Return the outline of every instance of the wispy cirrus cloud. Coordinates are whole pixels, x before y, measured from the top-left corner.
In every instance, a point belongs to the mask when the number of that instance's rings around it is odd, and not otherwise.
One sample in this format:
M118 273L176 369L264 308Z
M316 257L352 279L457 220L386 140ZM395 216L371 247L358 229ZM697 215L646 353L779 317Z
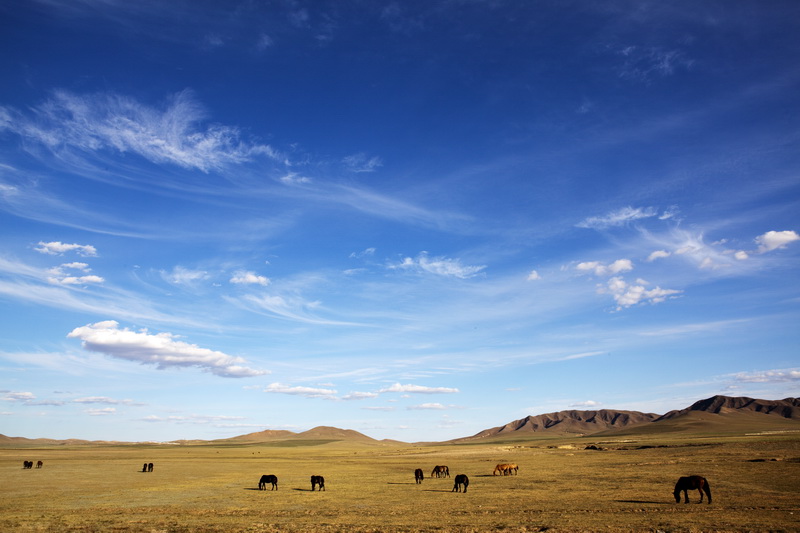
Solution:
M276 382L269 385L264 389L264 392L301 396L309 398L314 398L335 399L337 392L335 389L320 388L301 386L292 386Z
M220 170L229 165L248 162L261 155L283 162L286 158L270 146L244 139L238 128L216 124L205 124L206 113L189 90L172 95L161 107L149 106L127 96L111 93L79 95L60 89L43 103L26 113L10 108L0 108L0 131L10 131L28 140L44 145L55 153L65 149L87 152L111 151L136 154L156 164L167 163L204 172Z
M379 390L380 393L386 393L390 392L397 393L432 394L447 394L458 393L459 389L455 388L439 387L430 387L411 384L402 384L398 382L388 387Z
M654 217L658 215L657 211L654 207L636 208L628 206L601 216L588 217L576 225L577 227L591 229L603 229L611 227L622 226L634 221Z
M448 277L453 277L461 279L468 279L476 276L486 269L486 265L471 266L461 264L460 260L443 257L429 257L428 253L423 251L416 258L406 257L399 263L389 265L389 269L406 270L427 273Z
M90 351L102 353L117 358L145 364L154 364L160 369L180 367L198 367L220 377L252 377L266 374L266 371L255 370L242 365L244 359L177 340L174 335L167 333L150 334L146 330L132 331L127 328L120 328L116 321L110 320L75 328L66 337L80 339L84 348Z

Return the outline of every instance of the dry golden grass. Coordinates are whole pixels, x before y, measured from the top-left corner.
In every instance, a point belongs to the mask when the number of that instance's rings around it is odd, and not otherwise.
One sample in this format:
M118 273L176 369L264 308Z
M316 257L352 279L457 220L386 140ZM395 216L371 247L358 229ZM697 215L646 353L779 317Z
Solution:
M58 447L31 449L0 448L0 531L113 532L445 531L800 531L800 435L788 436L758 436L743 438L634 438L598 443L605 451L585 450L588 439L532 440L502 444L402 446L318 441L241 445ZM712 505L675 504L671 491L679 475L700 474L709 478L714 500ZM427 479L434 465L447 464L452 475L466 473L471 481L467 494L451 492L453 479ZM272 473L279 477L279 491L257 491L259 476ZM497 462L519 463L519 476L491 476ZM310 475L325 475L327 491L310 492ZM22 460L44 460L43 469L22 470ZM414 483L413 470L422 467L427 478L420 486ZM153 473L141 473L142 462L155 462Z

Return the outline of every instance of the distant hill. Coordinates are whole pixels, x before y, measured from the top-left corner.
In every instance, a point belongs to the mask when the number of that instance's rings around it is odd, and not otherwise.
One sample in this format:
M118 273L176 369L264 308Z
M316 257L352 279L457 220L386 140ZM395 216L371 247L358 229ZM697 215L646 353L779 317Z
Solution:
M660 417L657 421L673 419L683 416L690 412L697 411L721 414L736 412L752 412L778 416L785 418L800 420L800 398L789 398L774 401L748 398L749 397L731 397L718 395L707 399L699 401L684 409L671 411Z
M502 426L484 430L470 437L456 439L450 442L474 442L479 440L534 436L600 435L607 436L640 433L663 433L691 431L722 431L726 430L739 432L779 430L800 430L800 398L788 398L781 400L764 400L741 397L715 396L697 402L684 409L671 411L663 415L633 411L608 410L586 411L570 410L528 417L510 422Z
M657 414L632 411L608 410L604 409L587 411L575 410L570 410L526 417L520 420L516 420L501 426L481 431L473 436L455 440L462 442L498 437L523 436L527 434L544 433L555 435L577 434L582 435L595 433L614 428L620 428L636 426L652 422L658 418Z
M632 411L603 409L586 411L570 410L525 417L494 428L484 430L472 436L451 440L450 443L472 443L485 440L520 439L543 437L584 436L619 436L631 434L652 435L675 433L733 433L742 434L763 432L800 431L800 398L788 398L781 400L765 400L742 397L715 396L696 402L687 408L671 411L662 415ZM300 433L284 430L266 430L225 439L211 440L176 441L171 443L141 442L136 444L174 444L178 445L227 444L255 444L262 443L281 446L283 441L290 446L334 443L374 445L407 444L397 441L374 439L357 431L327 426L319 426ZM27 448L61 446L89 446L131 444L113 441L91 441L74 439L60 440L42 438L32 439L0 435L0 447Z

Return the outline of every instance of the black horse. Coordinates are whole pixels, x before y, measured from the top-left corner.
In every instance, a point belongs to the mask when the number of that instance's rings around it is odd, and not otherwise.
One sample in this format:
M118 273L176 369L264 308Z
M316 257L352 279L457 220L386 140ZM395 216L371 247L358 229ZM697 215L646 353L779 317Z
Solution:
M317 486L320 491L325 490L325 485L324 476L315 475L311 477L311 481L312 490L313 492Z
M33 466L33 461L24 461L23 464L23 468L26 469L31 469Z
M703 491L706 495L708 504L712 504L712 497L708 481L704 477L696 475L691 476L680 477L675 486L674 495L676 503L680 503L680 492L683 491L684 495L684 503L689 503L688 490L698 490L700 497L699 503L702 503L703 499Z
M153 472L154 468L154 464L151 462L152 463L148 463L147 468L148 472Z
M465 494L466 493L469 482L468 476L464 474L458 474L454 479L454 486L451 492L453 491L457 492L461 492L462 487Z
M424 475L422 469L418 468L417 468L414 473L415 477L415 480L417 484L421 484L424 478Z
M271 490L278 490L278 480L277 476L269 474L271 475L262 475L259 482L259 490L266 490L266 486L268 483L271 484Z
M142 472L147 472L148 470L148 464L146 463L143 464Z

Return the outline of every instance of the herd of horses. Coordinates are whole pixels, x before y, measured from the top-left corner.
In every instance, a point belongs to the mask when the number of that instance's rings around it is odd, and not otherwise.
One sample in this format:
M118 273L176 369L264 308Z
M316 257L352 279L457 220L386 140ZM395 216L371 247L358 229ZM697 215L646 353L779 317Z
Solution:
M712 504L712 497L709 483L705 477L697 475L679 477L673 492L676 503L680 503L682 491L684 498L684 502L689 503L688 491L697 490L700 496L699 502L702 503L705 494L708 504ZM518 475L519 466L514 463L501 463L496 465L493 475ZM278 479L276 475L270 474L261 475L258 485L259 490L266 490L267 484L271 485L271 490L278 490ZM469 477L464 474L457 474L454 479L454 485L451 492L466 492L469 485ZM445 465L436 465L431 472L431 478L450 477L449 467ZM311 491L320 490L325 491L325 481L323 476L317 475L311 475ZM421 484L424 479L424 474L422 468L417 468L414 472L415 483ZM154 472L154 463L144 463L141 472ZM30 469L34 468L34 462L26 460L23 463L23 469ZM42 468L43 463L40 459L36 464L36 468Z

